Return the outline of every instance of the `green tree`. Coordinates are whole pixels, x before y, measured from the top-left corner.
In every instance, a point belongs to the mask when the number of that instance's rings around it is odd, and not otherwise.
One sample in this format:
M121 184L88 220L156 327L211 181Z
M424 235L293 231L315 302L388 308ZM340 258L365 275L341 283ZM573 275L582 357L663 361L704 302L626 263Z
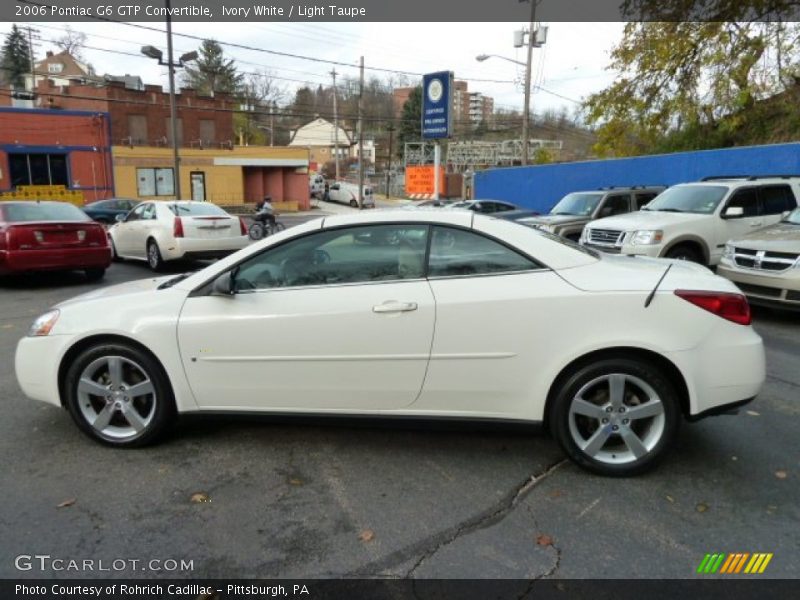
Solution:
M243 84L244 76L238 72L234 60L226 58L223 50L219 43L213 40L204 40L199 49L199 56L195 63L186 66L183 78L183 84L196 90L201 94L212 95L217 92L236 94L240 92Z
M402 156L405 142L417 142L421 141L422 95L422 86L416 86L411 92L403 106L398 138L399 143L397 148L398 156Z
M728 0L710 0L710 11L733 20L658 22L630 22L625 26L623 38L613 50L610 68L618 72L616 80L606 89L589 97L584 106L588 123L597 126L598 141L594 150L601 155L633 155L664 149L665 140L679 141L677 150L718 144L726 135L742 126L756 103L795 84L792 77L799 72L800 49L793 43L800 32L800 23L744 21L748 3L741 3L741 10ZM661 0L662 9L686 7L684 0ZM644 0L639 8L656 7L650 0Z
M30 52L30 47L24 34L16 25L12 25L12 29L7 35L0 52L0 81L10 83L13 88L24 88L25 79L25 75L30 73L31 69Z

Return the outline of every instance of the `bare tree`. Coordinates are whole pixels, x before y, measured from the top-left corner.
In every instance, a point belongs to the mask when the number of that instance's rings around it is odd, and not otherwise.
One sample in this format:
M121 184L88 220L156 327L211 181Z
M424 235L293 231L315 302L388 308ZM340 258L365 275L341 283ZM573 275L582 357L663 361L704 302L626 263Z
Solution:
M85 62L83 51L87 38L85 33L72 29L68 24L65 28L65 34L54 42L61 50L66 52L81 62Z

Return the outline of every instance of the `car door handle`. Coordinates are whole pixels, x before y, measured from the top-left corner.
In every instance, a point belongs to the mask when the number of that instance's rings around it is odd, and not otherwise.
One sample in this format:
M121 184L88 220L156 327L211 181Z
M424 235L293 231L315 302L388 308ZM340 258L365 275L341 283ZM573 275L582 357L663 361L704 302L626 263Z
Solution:
M373 312L378 313L386 313L407 312L417 310L418 306L416 302L409 302L387 301L382 304L373 306Z

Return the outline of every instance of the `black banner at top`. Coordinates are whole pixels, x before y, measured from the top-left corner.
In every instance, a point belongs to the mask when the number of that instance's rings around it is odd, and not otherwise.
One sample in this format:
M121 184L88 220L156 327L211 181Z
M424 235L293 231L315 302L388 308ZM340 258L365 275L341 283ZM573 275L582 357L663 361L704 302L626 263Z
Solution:
M530 0L264 0L1 0L0 5L0 20L20 22L164 21L168 14L174 21L199 22L437 22L526 22L532 17ZM680 21L800 21L800 0L537 0L535 20L547 22Z

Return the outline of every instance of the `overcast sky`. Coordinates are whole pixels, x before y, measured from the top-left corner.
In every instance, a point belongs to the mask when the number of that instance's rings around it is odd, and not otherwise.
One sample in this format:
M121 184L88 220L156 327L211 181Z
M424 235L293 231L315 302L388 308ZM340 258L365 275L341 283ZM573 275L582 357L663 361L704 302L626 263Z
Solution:
M215 38L221 42L226 52L245 71L267 69L282 80L291 97L295 88L304 84L329 84L332 65L227 46L226 41L257 48L349 63L354 67L335 67L342 74L357 76L357 59L363 54L367 66L422 73L441 70L453 70L457 79L467 79L470 90L494 96L496 107L521 109L523 101L522 81L525 68L497 58L478 63L474 57L479 54L494 54L525 62L525 50L513 48L513 31L522 27L521 23L292 23L175 23L173 33ZM572 111L580 99L607 86L615 75L606 70L611 49L622 33L623 23L550 23L546 46L534 50L534 82L544 89L535 89L533 97L534 111L565 107ZM73 23L72 28L88 34L86 56L100 74L138 74L147 83L166 83L166 69L138 53L143 44L166 49L165 33L120 24L98 23ZM55 46L51 41L64 35L64 23L35 23L40 38L36 45L37 58ZM198 42L177 35L174 42L177 55L197 48ZM5 35L12 25L2 22L0 29ZM160 23L142 23L146 27L164 28ZM386 75L367 69L367 75ZM134 54L112 53L107 50Z

